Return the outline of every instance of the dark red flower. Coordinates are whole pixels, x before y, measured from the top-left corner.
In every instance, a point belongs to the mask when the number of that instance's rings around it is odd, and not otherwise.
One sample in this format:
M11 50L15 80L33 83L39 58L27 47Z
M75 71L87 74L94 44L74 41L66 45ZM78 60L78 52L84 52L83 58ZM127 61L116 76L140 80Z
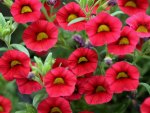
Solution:
M41 102L39 104L37 110L38 108L38 113L72 113L72 110L71 110L69 102L63 98L59 97L53 98L49 97L45 99Z
M102 12L95 17L88 21L86 25L86 31L92 44L92 45L97 46L102 46L102 45L111 43L117 40L120 36L121 29L122 25L121 21L117 18L112 16L109 14L105 12Z
M67 59L63 58L56 58L55 62L52 67L52 68L61 67L67 68L68 66L68 64Z
M10 113L12 108L12 105L10 100L2 96L0 96L0 113Z
M142 104L141 103L140 109L141 113L150 113L150 97L146 98Z
M85 29L85 25L86 21L84 21L78 22L69 26L68 25L69 22L77 18L81 17L85 17L85 15L82 11L80 7L77 3L73 2L71 2L69 3L64 6L57 12L57 16L56 17L59 24L63 29L71 31L80 31Z
M84 87L85 91L84 94L85 92L85 99L88 104L101 104L109 102L112 98L113 94L113 92L112 92L108 83L105 78L106 77L100 76L94 76L88 79L90 80L86 82L88 83L85 83Z
M132 91L136 90L139 84L139 78L140 74L137 68L137 67L134 66L124 61L120 61L122 62L118 62L112 65L113 66L109 68L106 72L106 79L109 84L110 84L111 88L111 90L115 93L122 93L124 91Z
M138 13L130 17L126 20L126 22L131 28L135 30L140 38L143 38L150 37L150 16L144 13Z
M130 53L134 51L136 47L137 43L138 45L139 37L138 38L137 34L134 30L129 27L125 26L127 27L124 27L121 33L121 34L120 38L116 41L110 44L108 44L108 52L113 53L111 54L121 55L125 55Z
M70 71L62 67L58 67L54 69L53 69L49 72L48 72L44 78L44 82L46 89L46 90L50 97L68 96L72 94L75 88L75 85L77 80L75 75Z
M147 9L149 5L148 0L118 0L117 3L118 1L118 5L123 12L129 15L131 15L141 12L146 12Z
M27 72L23 72L16 74L18 75L13 77L17 80L16 81L17 85L20 92L20 93L25 94L33 94L31 93L36 92L42 89L42 85L38 83L38 82L34 80L36 75L34 75L34 73L26 71Z
M10 81L14 79L14 75L15 75L20 72L29 71L30 69L30 58L24 53L20 51L16 50L8 50L8 51L4 53L2 57L0 59L0 71L3 76L6 80Z
M37 21L33 23L24 31L23 36L23 40L25 43L27 47L28 48L32 50L32 51L41 52L46 51L51 48L56 44L58 36L58 31L54 24L50 22L42 20L38 20L40 21Z
M38 0L15 0L15 1L11 7L11 13L13 16L15 21L19 23L24 23L31 22L35 21L39 19L41 14L40 10L42 7L42 3Z
M98 61L98 56L96 52L94 50L86 48L79 48L77 49L70 55L68 59L68 63L70 70L78 76L81 76L91 72L94 72L96 70Z

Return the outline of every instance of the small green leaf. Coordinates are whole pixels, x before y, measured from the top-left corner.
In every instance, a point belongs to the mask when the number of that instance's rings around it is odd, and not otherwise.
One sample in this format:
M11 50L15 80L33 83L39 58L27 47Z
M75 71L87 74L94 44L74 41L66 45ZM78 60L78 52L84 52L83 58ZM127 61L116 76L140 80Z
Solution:
M11 48L12 47L23 52L29 56L30 56L30 55L28 51L23 45L17 44L11 44Z
M150 85L146 83L140 83L140 85L144 86L147 90L150 96Z
M94 3L95 0L88 0L88 6L91 7Z
M43 63L41 59L35 56L34 55L34 59L37 65L37 68L42 72L43 67Z
M9 49L5 47L1 47L0 50L1 51L7 51Z
M77 18L69 22L68 25L69 26L75 23L80 22L86 20L86 18L84 17L81 17Z
M81 8L83 8L83 10L86 6L87 2L87 0L80 0L79 5L80 3Z
M121 11L117 11L113 13L110 15L115 16L121 14L125 14Z
M3 17L2 13L0 13L0 25L3 27L6 23L4 16Z
M20 111L16 111L15 113L28 113L24 110Z

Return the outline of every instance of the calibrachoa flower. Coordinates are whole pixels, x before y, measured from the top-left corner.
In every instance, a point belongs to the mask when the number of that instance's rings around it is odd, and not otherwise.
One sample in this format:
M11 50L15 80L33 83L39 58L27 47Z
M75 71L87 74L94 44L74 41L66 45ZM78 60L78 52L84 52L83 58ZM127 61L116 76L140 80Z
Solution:
M44 20L41 20L37 21L33 23L24 31L23 36L23 40L25 43L27 47L28 48L32 50L33 51L39 52L46 51L51 48L56 44L58 36L58 31L54 24L50 22Z
M63 67L67 68L68 66L68 64L67 59L63 58L56 58L55 62L52 67L53 68L59 67Z
M10 100L2 96L0 96L0 113L10 113L11 109L12 109L12 105Z
M85 95L85 99L88 104L101 104L109 102L112 98L113 94L113 92L112 92L108 83L105 78L106 77L100 76L94 76L88 79L90 80L84 85L85 93L84 91Z
M63 98L59 97L51 98L53 97L49 97L45 99L41 102L39 104L37 110L38 108L38 113L72 113L72 110L71 110L69 102Z
M68 63L70 70L78 76L81 76L88 73L95 71L97 66L98 60L98 56L96 52L94 50L86 48L79 48L77 49L70 55L68 59Z
M20 92L20 93L25 94L33 94L31 93L36 92L40 90L41 88L42 90L42 87L38 82L34 80L35 76L33 73L26 71L28 72L23 72L16 74L18 75L13 77L17 80L16 81L17 85Z
M109 84L110 84L111 88L111 90L115 93L122 93L124 91L132 91L136 90L139 84L139 78L140 74L137 68L134 66L124 61L120 61L122 62L118 62L112 65L113 66L109 68L106 72L106 79Z
M150 113L150 97L146 98L142 104L141 103L140 109L141 113Z
M117 18L112 16L109 14L105 12L102 12L95 17L87 22L86 27L86 31L92 44L92 45L97 46L102 46L102 45L111 43L117 40L120 36L121 29L122 25L121 21Z
M15 1L11 7L11 13L13 16L15 21L19 23L24 23L31 22L35 21L39 19L41 14L40 10L42 7L42 3L38 0L15 0Z
M80 31L85 29L85 24L86 22L84 21L78 22L69 26L68 27L68 23L77 18L81 17L85 17L85 15L82 11L80 7L77 3L73 2L71 2L69 3L64 6L57 12L57 16L56 17L59 24L63 29L71 31Z
M118 5L123 12L129 15L131 15L141 12L146 12L147 9L149 5L148 0L118 0L117 3L118 1Z
M20 51L16 50L10 50L6 51L0 59L0 72L6 80L10 81L14 79L14 75L15 75L20 72L29 71L30 69L30 58L24 53Z
M133 52L136 47L137 43L138 45L139 37L138 38L137 34L134 30L129 27L125 26L127 27L124 27L121 33L121 34L120 38L116 41L108 45L108 52L112 53L113 54L119 55L123 55Z
M58 68L53 69L49 72L48 72L44 78L44 85L45 83L46 90L50 97L68 96L72 94L75 88L75 85L77 80L75 75L70 71L65 68L61 67L56 67Z
M126 22L131 28L135 30L140 38L143 38L150 37L150 16L144 13L139 13L137 14L132 16L127 19Z

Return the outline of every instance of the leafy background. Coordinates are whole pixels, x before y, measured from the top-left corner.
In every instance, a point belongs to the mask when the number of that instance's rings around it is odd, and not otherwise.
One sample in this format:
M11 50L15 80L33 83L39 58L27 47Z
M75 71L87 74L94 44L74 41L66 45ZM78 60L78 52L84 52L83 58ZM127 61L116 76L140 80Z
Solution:
M78 113L79 111L86 110L92 111L95 113L139 113L139 107L143 100L150 95L150 86L147 84L150 84L150 40L146 41L143 47L142 52L148 51L147 52L145 56L147 57L144 57L138 53L134 53L138 55L132 56L134 55L129 55L124 59L132 63L135 58L136 58L136 60L135 64L139 69L141 74L140 81L142 83L135 92L125 92L121 94L115 94L112 100L108 103L100 105L87 105L83 97L81 100L71 102L71 106L73 111L73 113ZM37 113L36 108L39 102L43 99L47 97L47 95L44 89L38 92L31 95L24 95L20 94L17 88L15 81L9 82L5 81L1 75L0 78L0 95L3 95L8 98L11 99L13 107L12 113ZM53 58L62 57L67 58L73 50L75 50L77 45L78 44L73 41L72 36L75 34L80 34L83 38L87 37L85 32L84 31L79 33L73 32L73 33L60 29L59 32L59 40L56 46L49 51L53 53ZM12 34L12 38L11 43L20 44L24 45L22 39L22 34L25 28L23 25L19 25L15 32ZM11 15L9 9L5 6L0 3L0 10L5 17L10 17ZM104 47L99 47L95 49L97 49L99 54L100 60L101 61L102 61L105 55L105 50L103 53ZM125 15L118 15L118 16L125 26L125 21L128 16L124 14ZM4 52L1 48L7 46L1 41L0 42L0 57ZM36 54L29 50L31 58L32 59L34 58L32 57L37 55ZM119 10L117 6L110 10L113 12ZM73 0L64 0L63 2L68 3L66 2L75 1ZM112 61L116 62L120 60L116 58ZM40 57L44 60L47 57L45 56ZM147 14L150 14L150 7L147 12ZM105 68L108 69L107 65ZM99 74L99 70L97 73Z

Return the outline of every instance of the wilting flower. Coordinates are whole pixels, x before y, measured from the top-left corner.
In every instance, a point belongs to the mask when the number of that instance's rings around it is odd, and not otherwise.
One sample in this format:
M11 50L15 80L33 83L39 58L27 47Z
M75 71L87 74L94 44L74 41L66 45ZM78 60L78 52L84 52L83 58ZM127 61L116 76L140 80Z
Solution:
M100 76L94 76L90 78L89 77L89 82L88 80L84 87L85 91L84 94L85 92L85 99L88 104L101 104L109 102L112 98L113 94L113 92L111 90L109 85L105 78L106 77Z
M60 9L59 10L57 13L57 16L56 17L59 24L63 29L71 31L80 31L85 29L85 23L86 23L85 21L81 21L73 24L69 26L68 27L68 23L77 18L81 17L85 17L85 15L82 11L80 7L77 3L73 2L71 2L67 4Z
M142 13L146 12L146 8L147 9L149 5L148 0L118 0L117 3L118 1L118 5L123 12L129 15L132 15L140 12L144 12Z
M75 76L81 76L88 73L95 71L97 66L98 60L98 56L96 52L94 50L86 48L79 48L77 49L69 56L68 60L68 64L71 71L77 75Z
M132 16L127 19L126 22L131 28L135 30L140 38L143 38L150 37L150 16L144 13L139 13L137 14Z
M87 22L86 27L86 31L92 44L92 45L96 46L100 46L111 43L117 40L120 36L121 29L122 25L121 21L117 18L112 16L107 13L103 12L102 12L95 17Z
M136 32L132 29L131 28L126 26L127 27L124 27L121 33L121 34L120 38L116 41L108 45L108 52L113 53L111 54L121 55L125 55L130 53L134 51L136 47L136 45L137 45L139 41L139 37L138 37Z
M15 75L20 72L29 71L30 69L30 58L24 53L20 51L16 50L9 50L7 51L6 51L0 59L0 72L6 80L10 81L13 80Z
M27 47L28 48L32 50L32 51L41 52L46 51L51 48L56 44L58 36L58 31L54 24L50 22L44 20L41 20L37 21L33 23L24 31L23 36L23 40L25 43Z
M38 0L15 0L15 1L11 7L11 13L13 16L15 21L19 23L24 23L31 22L35 21L39 19L41 14L40 10L42 7L42 3Z
M69 102L63 98L59 97L54 98L50 97L47 98L40 102L37 109L38 109L38 113L72 113L72 110L71 110Z
M53 69L49 72L48 72L44 78L44 82L46 89L46 90L50 97L68 96L72 94L75 88L75 85L77 80L75 75L70 71L62 67L58 67L54 69Z
M111 90L115 93L122 93L124 91L132 91L136 90L139 84L139 78L140 74L137 68L134 66L124 61L120 61L122 62L118 62L112 65L106 72L106 79L107 81L110 85Z
M146 98L142 104L141 103L140 109L141 113L150 113L150 97Z
M9 99L2 96L0 96L0 112L3 113L10 113L11 109L12 109L12 105L10 100Z

